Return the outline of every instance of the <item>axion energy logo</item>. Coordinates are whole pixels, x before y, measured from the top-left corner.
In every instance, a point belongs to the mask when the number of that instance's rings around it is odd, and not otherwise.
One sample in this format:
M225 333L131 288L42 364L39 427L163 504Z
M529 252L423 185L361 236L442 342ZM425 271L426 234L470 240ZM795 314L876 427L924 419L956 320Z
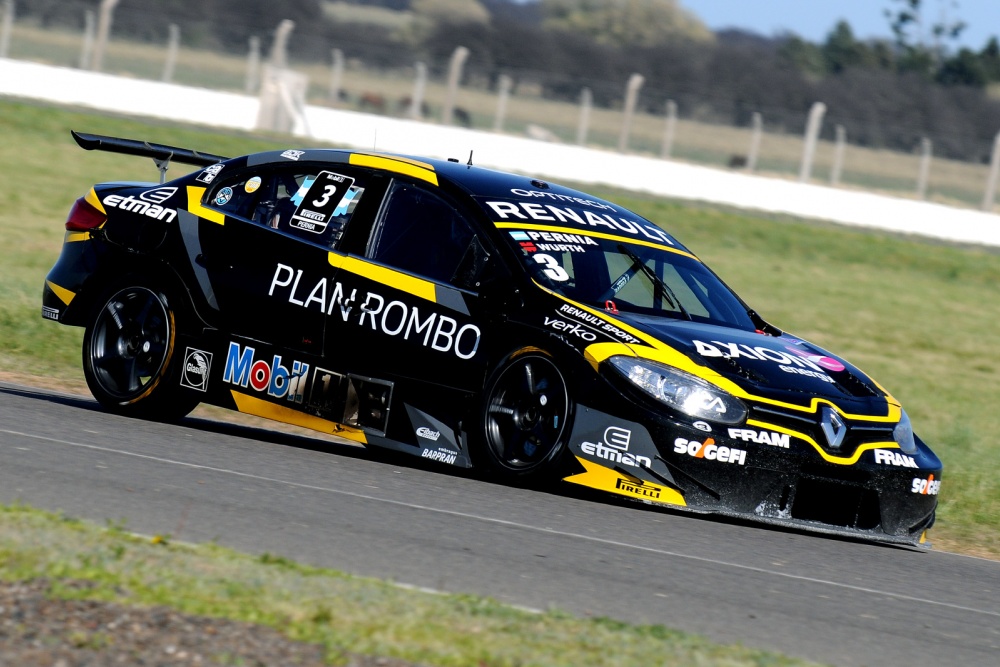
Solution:
M281 355L274 355L270 362L260 359L255 359L255 349L250 346L244 347L234 342L230 342L223 378L224 382L266 393L273 398L284 398L295 403L303 403L307 373L310 365L299 361L292 361L290 369L284 365Z

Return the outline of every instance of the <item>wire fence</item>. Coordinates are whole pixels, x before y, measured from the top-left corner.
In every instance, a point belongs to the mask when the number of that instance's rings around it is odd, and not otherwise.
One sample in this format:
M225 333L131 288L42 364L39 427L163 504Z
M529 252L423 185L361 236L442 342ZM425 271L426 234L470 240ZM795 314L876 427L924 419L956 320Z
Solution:
M430 123L445 120L472 128L527 136L544 141L576 143L735 170L747 170L786 179L801 179L808 142L804 136L809 109L798 112L798 122L787 111L757 105L746 114L755 121L741 127L710 122L710 113L699 112L698 99L720 93L707 86L679 86L672 91L635 87L634 113L628 116L627 81L593 80L570 99L556 99L544 88L559 77L528 70L507 71L500 75L469 58L462 68L458 89L448 86L449 58L403 66L374 66L351 56L352 44L348 40L330 47L326 61L293 57L287 65L307 78L306 100L312 104L394 116L416 116ZM218 45L196 47L198 35L183 37L176 26L156 26L161 43L142 41L111 27L106 45L99 45L99 17L93 12L74 23L43 27L35 20L17 18L5 11L0 29L0 56L69 67L92 68L99 48L100 68L105 73L253 94L259 92L261 64L270 60L274 32L250 39L243 54L228 52ZM994 211L997 163L993 145L983 145L980 163L934 157L933 142L915 132L913 152L879 150L852 143L852 125L866 120L840 117L838 124L820 122L808 170L808 181ZM612 100L607 105L585 104L588 96ZM3 10L14 4L5 0Z

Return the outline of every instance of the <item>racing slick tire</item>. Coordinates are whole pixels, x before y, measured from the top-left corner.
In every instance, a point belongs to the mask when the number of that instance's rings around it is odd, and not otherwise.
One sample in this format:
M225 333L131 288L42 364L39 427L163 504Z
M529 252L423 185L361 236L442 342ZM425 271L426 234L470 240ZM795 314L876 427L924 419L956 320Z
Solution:
M564 375L549 354L537 348L523 348L506 356L487 381L480 413L477 460L482 460L490 471L508 481L531 482L550 477L558 468L565 452L573 411L573 404Z
M165 421L177 420L189 414L200 402L182 390L179 381L183 361L176 349L177 337L177 310L166 292L141 279L125 280L109 291L89 317L83 340L83 369L88 386L96 399L108 411L128 416Z

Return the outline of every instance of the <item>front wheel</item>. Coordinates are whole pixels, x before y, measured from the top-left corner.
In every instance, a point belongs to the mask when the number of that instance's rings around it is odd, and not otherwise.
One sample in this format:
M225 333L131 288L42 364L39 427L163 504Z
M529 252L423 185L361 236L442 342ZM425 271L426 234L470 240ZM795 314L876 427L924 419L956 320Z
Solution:
M565 439L569 432L572 406L565 379L559 369L546 353L529 348L510 355L498 368L487 383L482 410L481 431L483 455L492 470L512 480L533 480L544 476L556 467L565 449Z
M189 413L199 402L182 393L178 383L178 361L175 348L177 336L176 315L166 295L159 290L136 283L114 291L101 307L92 314L85 332L83 347L83 369L89 388L100 404L110 411L131 416L165 420L178 419Z

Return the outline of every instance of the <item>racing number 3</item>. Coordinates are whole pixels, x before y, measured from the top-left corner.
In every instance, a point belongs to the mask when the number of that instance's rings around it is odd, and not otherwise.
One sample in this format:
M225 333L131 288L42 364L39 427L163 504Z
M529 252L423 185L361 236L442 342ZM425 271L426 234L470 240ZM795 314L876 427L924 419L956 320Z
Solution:
M313 201L312 205L316 207L321 208L327 204L332 196L337 192L337 185L324 185L324 191L321 197Z
M545 265L543 272L547 277L555 281L562 282L569 279L569 275L552 256L545 254L537 254L533 255L535 262Z

